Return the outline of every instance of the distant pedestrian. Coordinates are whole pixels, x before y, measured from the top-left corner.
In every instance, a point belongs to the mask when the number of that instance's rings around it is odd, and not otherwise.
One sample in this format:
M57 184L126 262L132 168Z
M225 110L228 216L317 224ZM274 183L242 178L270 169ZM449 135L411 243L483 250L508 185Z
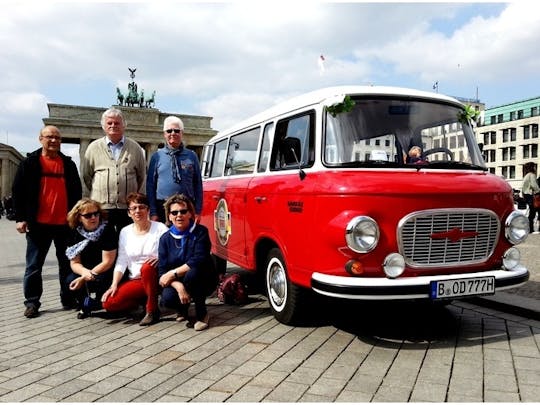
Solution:
M149 165L146 187L146 191L150 204L150 216L152 220L164 222L168 221L165 215L164 204L169 197L176 194L182 194L188 196L194 204L196 217L194 221L199 222L202 208L203 193L202 188L202 180L198 157L195 152L185 147L183 140L184 125L181 119L175 116L169 116L164 120L163 133L165 141L165 146L152 155Z
M84 191L84 195L99 202L103 208L107 210L109 223L113 225L118 235L122 227L131 223L127 210L126 196L133 192L145 192L146 163L144 153L142 148L136 141L126 137L124 133L126 123L121 111L115 108L110 108L102 114L101 123L105 136L90 143L81 162Z
M537 168L536 163L532 162L527 162L523 167L523 172L524 176L523 179L522 192L529 209L529 216L528 214L530 232L533 233L534 231L534 221L539 210L539 209L534 207L534 194L538 193L540 192L540 188L537 182L536 176Z
M71 309L75 304L70 300L71 296L63 281L71 271L69 262L65 254L69 232L67 221L67 213L81 197L81 183L75 162L60 151L61 135L57 127L48 125L40 131L39 138L42 148L31 153L19 166L12 187L14 214L17 231L26 235L27 244L26 253L26 266L23 283L25 311L24 315L30 319L39 315L40 299L43 291L42 268L52 242L54 242L59 269L60 297L64 309Z

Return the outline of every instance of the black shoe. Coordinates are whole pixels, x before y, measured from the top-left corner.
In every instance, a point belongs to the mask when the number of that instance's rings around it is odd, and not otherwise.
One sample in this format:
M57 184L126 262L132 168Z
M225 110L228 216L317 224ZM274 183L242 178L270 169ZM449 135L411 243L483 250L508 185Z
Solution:
M33 306L28 306L25 311L24 314L25 317L30 318L34 318L39 316L39 312L37 307Z
M142 326L148 326L154 324L158 322L160 318L160 314L158 310L153 312L147 312L143 319L140 321L139 325Z
M86 311L82 310L80 310L77 314L77 319L84 319L91 316L91 312Z

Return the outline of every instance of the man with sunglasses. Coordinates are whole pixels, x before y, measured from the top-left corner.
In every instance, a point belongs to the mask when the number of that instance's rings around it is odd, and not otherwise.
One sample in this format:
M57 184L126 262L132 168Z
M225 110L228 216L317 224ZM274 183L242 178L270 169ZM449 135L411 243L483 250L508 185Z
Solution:
M26 318L33 318L39 315L40 299L43 291L42 268L52 242L54 242L59 267L60 297L64 309L71 309L75 303L70 301L71 295L62 281L71 271L69 262L65 254L69 232L67 221L67 213L81 197L82 189L77 167L70 157L65 155L60 151L61 135L57 127L48 125L40 131L39 138L42 147L31 153L19 166L12 186L13 204L17 231L26 235L27 246L26 251L26 267L23 282L25 313Z
M164 210L164 203L171 195L180 194L188 196L194 204L196 216L195 221L199 223L202 206L203 193L202 188L202 180L198 157L195 152L185 147L183 140L184 125L181 119L175 116L169 116L164 120L163 131L165 146L152 155L149 165L146 184L146 192L150 205L150 215L152 220L164 222L167 220Z

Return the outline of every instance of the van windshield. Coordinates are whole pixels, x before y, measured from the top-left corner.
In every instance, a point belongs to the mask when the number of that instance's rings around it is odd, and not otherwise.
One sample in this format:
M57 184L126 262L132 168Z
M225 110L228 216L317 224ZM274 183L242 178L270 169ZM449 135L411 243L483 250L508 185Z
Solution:
M416 100L409 98L404 99L383 97L379 98L353 98L354 104L351 111L330 114L327 110L326 114L323 149L323 161L325 165L335 167L364 167L368 166L411 167L417 168L421 165L431 168L474 169L487 170L473 131L467 119L463 117L464 110L454 105L420 99Z

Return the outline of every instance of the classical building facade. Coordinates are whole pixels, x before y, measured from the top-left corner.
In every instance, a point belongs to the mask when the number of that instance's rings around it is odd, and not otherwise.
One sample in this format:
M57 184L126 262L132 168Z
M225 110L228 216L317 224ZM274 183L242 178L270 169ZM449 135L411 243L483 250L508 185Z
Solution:
M9 145L0 143L0 198L2 199L7 196L11 195L11 188L19 163L25 158L16 149Z
M170 115L175 115L182 119L185 128L183 140L185 145L196 152L200 156L202 151L202 147L207 140L217 133L211 126L212 117L162 112L154 108L148 108L121 106L114 106L121 110L127 123L125 135L137 141L145 149L147 164L151 156L164 142L163 133L163 120ZM104 136L101 124L101 117L106 108L56 104L48 104L49 117L43 119L44 124L58 127L62 135L62 144L79 144L79 155L81 159L91 141Z
M531 161L539 164L539 150L540 96L492 108L485 110L483 118L475 130L477 140L483 147L484 159L491 173L504 177L514 189L521 189L523 174L523 165Z

